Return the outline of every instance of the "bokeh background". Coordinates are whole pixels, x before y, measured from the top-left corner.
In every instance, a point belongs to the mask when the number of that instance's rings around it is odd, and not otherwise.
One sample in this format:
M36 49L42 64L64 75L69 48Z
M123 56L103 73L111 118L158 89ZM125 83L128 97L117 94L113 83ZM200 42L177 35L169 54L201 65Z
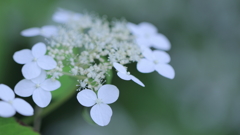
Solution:
M8 85L12 87L22 78L21 71L21 65L16 64L12 58L14 52L24 48L29 48L35 43L39 41L44 41L43 37L28 38L20 36L20 31L35 26L40 27L47 24L54 24L51 19L52 14L59 8L62 8L78 12L94 12L100 15L107 15L109 19L118 18L125 18L132 23L149 22L158 27L159 32L167 36L172 44L172 48L169 52L172 59L170 64L173 66L176 72L176 77L172 81L161 76L156 72L148 74L142 74L136 71L136 65L130 65L129 71L145 83L146 87L143 88L132 82L124 81L114 75L113 82L120 90L120 97L118 101L111 105L114 112L111 122L107 127L100 127L89 124L82 119L82 107L76 100L75 96L56 110L43 119L42 127L41 131L43 135L240 135L240 71L240 63L239 59L240 49L240 0L51 0L43 0L39 1L35 0L0 0L0 82Z

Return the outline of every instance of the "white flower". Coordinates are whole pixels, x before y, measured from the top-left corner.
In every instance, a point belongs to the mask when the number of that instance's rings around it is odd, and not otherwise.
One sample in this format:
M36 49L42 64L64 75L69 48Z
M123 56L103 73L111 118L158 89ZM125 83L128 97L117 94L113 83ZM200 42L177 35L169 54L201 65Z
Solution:
M121 79L126 80L132 80L138 84L144 87L146 86L138 79L134 76L129 73L131 72L127 72L126 68L120 64L118 63L113 63L114 68L119 72L117 74Z
M57 65L56 61L50 56L46 55L45 56L46 50L46 46L45 44L40 42L40 43L35 44L32 48L32 50L26 49L21 50L14 53L13 58L15 61L16 62L20 64L24 64L23 68L22 66L22 70L23 76L27 79L31 79L35 78L39 76L41 72L41 69L48 70L54 69Z
M48 25L46 26L41 27L43 28L39 28L35 27L31 28L21 31L21 35L27 37L31 37L40 35L41 36L49 38L50 37L57 34L57 30L56 26Z
M87 89L85 89L81 91L77 94L77 99L81 105L88 107L89 107L93 106L90 111L91 118L92 118L95 123L101 126L106 126L110 122L112 114L112 110L110 106L107 104L110 104L114 102L118 99L119 95L119 91L117 87L113 85L105 84L107 85L103 85L98 91L98 92L97 96L96 93L94 91Z
M61 9L56 12L54 14L52 18L53 20L54 21L58 23L66 23L70 21L76 21L81 20L79 19L83 16L81 14L77 13L75 13Z
M43 108L44 107L48 106L49 102L50 103L52 96L50 91L52 91L58 89L61 85L59 81L51 79L46 79L46 73L43 69L40 75L40 76L31 80L24 79L17 83L17 84L14 89L15 93L20 96L24 97L28 97L32 95L33 100L38 106Z
M173 79L175 75L175 72L173 68L168 64L166 64L170 62L170 57L166 52L157 50L153 51L149 50L151 49L146 49L143 53L143 55L146 57L142 59L137 63L137 68L139 72L145 73L149 73L155 71L155 70L161 75L170 79Z
M15 115L16 111L21 114L25 116L29 116L33 115L33 111L34 111L32 107L29 103L24 100L20 98L15 98L15 95L11 88L10 89L7 85L1 84L0 85L0 99L2 99L2 101L0 101L0 116L3 117L13 117L11 116Z
M143 22L138 25L136 25L132 23L128 23L127 25L130 30L132 33L132 34L136 36L136 43L140 46L155 47L153 48L164 50L169 50L171 47L169 40L162 34L161 34L157 32L157 28L153 25L149 23L145 22Z

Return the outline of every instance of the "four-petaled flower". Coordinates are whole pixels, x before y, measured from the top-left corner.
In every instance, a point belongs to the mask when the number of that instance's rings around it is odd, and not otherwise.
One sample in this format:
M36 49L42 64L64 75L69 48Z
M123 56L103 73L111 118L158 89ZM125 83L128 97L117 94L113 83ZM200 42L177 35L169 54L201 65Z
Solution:
M138 84L144 87L146 86L139 80L139 79L134 76L129 73L131 72L127 72L126 68L120 64L118 63L113 63L114 68L118 71L117 74L121 79L126 80L132 80Z
M3 117L13 117L11 116L15 115L16 111L21 114L25 116L29 116L33 115L33 109L31 105L27 102L24 100L20 98L15 98L15 95L11 88L10 89L7 85L1 84L0 85L0 99L2 99L2 101L0 101L0 116Z
M56 26L48 25L46 26L44 26L40 28L35 27L23 30L22 32L21 30L21 35L27 37L31 37L40 35L41 36L48 38L52 36L57 34L57 30Z
M157 49L165 50L169 50L171 47L169 40L162 34L158 33L157 28L153 25L150 23L146 22L143 22L138 25L132 23L128 23L127 25L129 29L136 38L136 42L141 48L148 47L153 47Z
M61 85L59 81L50 79L46 79L46 72L43 70L42 69L40 76L31 80L24 79L18 82L15 87L14 90L17 95L24 97L28 97L32 95L33 100L38 106L43 108L44 107L48 106L49 102L50 103L52 96L50 91L52 91L58 89Z
M88 107L89 107L93 106L90 111L91 118L92 118L95 123L101 126L106 126L110 122L112 114L112 110L110 106L107 104L110 104L114 102L118 99L119 95L119 91L117 87L113 85L106 84L101 87L100 88L97 93L97 96L96 93L94 91L87 89L85 89L81 91L77 94L77 99L81 105Z
M41 72L41 69L48 70L54 69L57 65L56 61L50 56L46 55L45 56L46 50L46 45L43 43L39 42L32 47L32 50L26 49L21 50L14 53L13 58L15 61L16 62L20 64L24 64L24 66L22 68L22 72L23 76L27 79L31 79L35 78L39 76Z
M168 64L166 64L170 62L170 57L166 52L157 50L153 51L149 50L151 49L146 49L143 53L143 55L146 57L142 59L137 63L137 68L139 72L144 73L148 73L152 72L156 70L159 74L170 79L173 79L175 75L175 72L173 68Z

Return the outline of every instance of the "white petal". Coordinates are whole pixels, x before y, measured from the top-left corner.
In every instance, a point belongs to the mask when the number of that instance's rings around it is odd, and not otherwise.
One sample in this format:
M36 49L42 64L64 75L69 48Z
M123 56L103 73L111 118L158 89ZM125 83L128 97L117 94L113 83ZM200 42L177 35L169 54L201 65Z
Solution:
M45 81L46 77L47 77L46 72L47 71L41 70L41 72L39 76L33 79L30 80L35 84L40 84Z
M2 101L0 101L0 116L3 117L13 117L11 116L15 115L16 112L12 105L9 104L9 103Z
M164 52L165 51L156 50L152 52L154 53L153 54L155 61L157 61L161 63L169 63L171 59L168 53Z
M152 24L147 22L143 22L139 24L139 26L144 33L150 33L148 34L153 33L157 33L157 28Z
M57 65L56 61L50 56L45 55L45 56L42 57L37 60L38 65L43 69L45 70L49 70L54 69Z
M14 61L18 63L19 64L25 64L31 62L33 60L33 56L31 50L27 49L23 49L23 50L18 51L14 53L13 57Z
M131 80L132 80L143 87L145 87L145 86L139 79L132 75L131 76Z
M155 35L150 37L152 38L150 38L152 46L157 49L166 50L170 50L171 46L171 45L168 39L162 34L159 34Z
M49 91L45 91L40 88L37 88L39 89L35 90L32 97L34 101L38 106L43 108L49 105L50 102L52 97L51 93Z
M135 39L136 44L140 46L150 47L151 43L149 39L141 37L139 37Z
M15 97L15 95L12 89L6 85L4 84L0 84L0 98L5 101L10 101L14 99Z
M74 21L78 21L82 16L83 15L78 13L74 13L71 15L71 19Z
M48 38L49 37L50 37L57 34L57 28L58 27L49 25L47 26L43 26L41 29L41 35Z
M32 62L25 64L22 68L22 72L23 76L27 79L31 79L35 78L39 76L41 72L41 68L38 66L36 62Z
M91 117L95 123L101 126L105 126L108 125L111 119L112 114L112 110L110 106L106 104L98 104L94 105L91 109L90 112Z
M149 73L154 71L155 69L154 68L155 64L153 62L146 59L141 59L137 64L137 70L142 73Z
M85 89L81 91L77 94L77 99L81 105L88 107L93 106L96 102L97 97L96 93L91 90L87 89Z
M158 64L158 66L157 64L155 68L158 73L165 77L170 78L168 79L173 79L175 75L175 72L173 68L171 68L173 67L167 64Z
M149 46L141 45L139 45L140 48L142 53L146 50L151 50Z
M53 20L54 21L58 23L67 23L65 22L69 21L69 12L68 12L64 10L60 10L56 12L55 12L52 18Z
M48 79L46 80L41 84L41 88L47 91L52 91L57 89L60 88L61 84L58 80Z
M104 103L109 104L113 103L114 102L118 99L119 95L119 90L116 86L108 84L104 85L98 90L98 98L102 100Z
M33 111L34 111L32 107L29 103L22 99L18 98L17 98L13 100L12 103L13 107L17 110L16 111L22 115L27 116L31 116L33 115Z
M149 48L145 48L142 52L143 56L147 59L151 61L154 61L155 59L153 53L153 51Z
M36 89L36 84L35 84L30 80L25 79L20 81L16 84L16 85L14 89L15 93L20 96L23 97L28 97L32 95L34 90Z
M127 26L130 31L135 35L137 35L140 31L140 30L137 25L129 22L128 24L127 22Z
M33 27L35 28L31 28L21 31L21 35L26 37L30 37L39 35L40 33L40 28L39 28Z
M44 43L40 42L38 43L36 43L32 48L32 55L36 58L38 58L44 56L46 52L46 45Z
M114 62L116 63L113 63L114 68L119 72L126 73L127 72L126 68L122 65L118 63Z
M118 72L117 74L121 79L126 80L131 80L131 79L130 75L129 75L125 73Z

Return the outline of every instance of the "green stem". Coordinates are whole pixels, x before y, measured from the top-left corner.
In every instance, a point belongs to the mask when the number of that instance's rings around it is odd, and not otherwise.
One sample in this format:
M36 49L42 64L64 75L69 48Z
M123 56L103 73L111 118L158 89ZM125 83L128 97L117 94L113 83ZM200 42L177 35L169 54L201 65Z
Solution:
M41 123L42 119L40 115L42 111L42 108L41 108L37 106L35 108L34 121L34 125L33 123L34 129L34 130L39 132L41 127Z
M76 76L66 72L61 72L62 74L72 77L82 80L86 78L85 76Z
M106 74L106 82L107 84L111 84L113 75L113 73L112 69L109 69Z

